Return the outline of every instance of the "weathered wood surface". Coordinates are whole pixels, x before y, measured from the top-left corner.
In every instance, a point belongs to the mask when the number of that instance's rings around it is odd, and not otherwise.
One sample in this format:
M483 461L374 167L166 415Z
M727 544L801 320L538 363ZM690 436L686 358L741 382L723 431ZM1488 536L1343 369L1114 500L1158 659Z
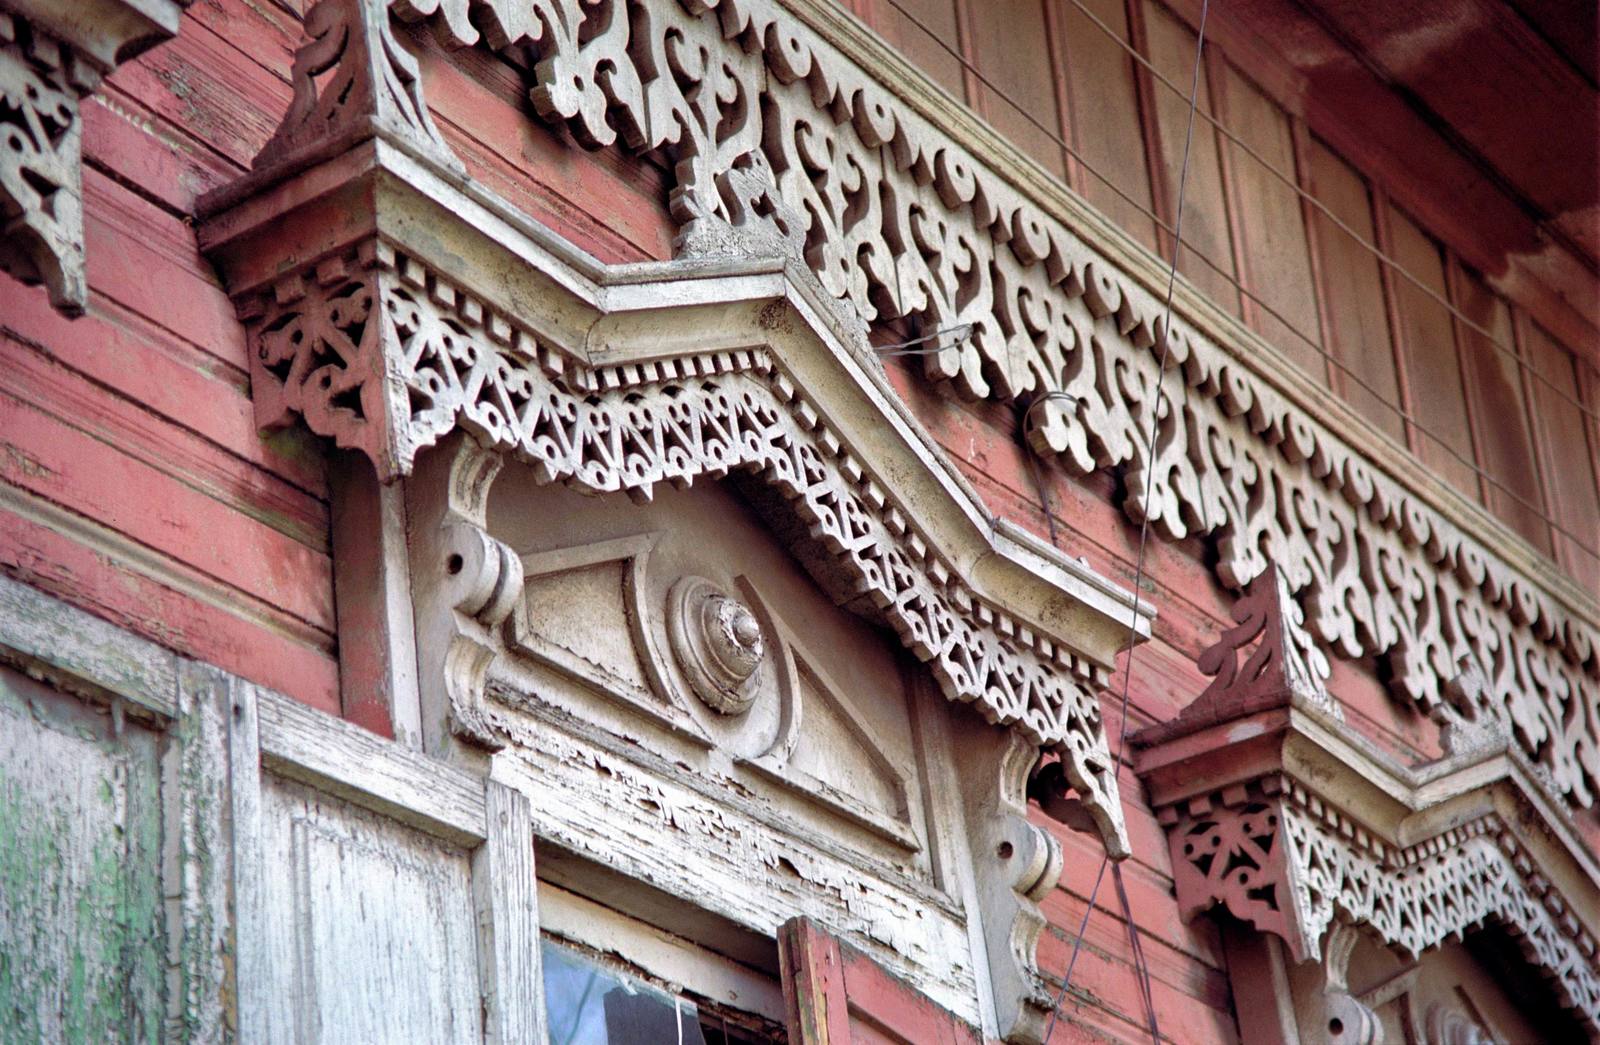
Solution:
M0 321L9 337L3 355L61 390L110 403L90 436L145 464L170 441L176 460L161 458L133 494L147 504L191 499L195 488L248 520L307 546L325 493L318 453L305 439L259 439L243 389L243 343L197 258L183 220L198 192L235 177L266 137L289 95L284 75L299 29L289 7L222 0L192 8L179 41L123 68L86 114L91 250L91 314L71 325L44 306L42 294L0 281ZM339 706L330 637L269 600L240 594L283 584L307 592L332 590L323 565L289 579L254 548L228 582L187 560L219 549L151 549L114 510L109 493L63 510L50 478L32 478L37 494L9 487L0 506L0 568L172 648L189 652L320 707ZM486 87L426 44L425 66L444 129L471 168L543 218L610 260L664 255L670 241L657 174L584 153L520 116L521 97L510 78ZM1135 802L1129 805L1134 850L1150 863L1128 877L1157 977L1158 1002L1180 1041L1225 1038L1232 1033L1226 993L1216 977L1221 958L1208 927L1176 924L1158 833ZM1164 614L1155 646L1142 651L1133 689L1135 721L1166 715L1204 627L1227 618L1191 544L1152 547L1150 569ZM1036 496L1003 416L968 408L908 382L905 390L996 509L1044 532ZM1111 1035L1136 1039L1140 1029L1110 1011L1136 1011L1123 932L1103 890L1076 978L1104 1007L1074 998ZM1104 509L1110 487L1049 477L1053 504L1074 530L1072 550L1119 579L1132 578L1133 540L1126 521ZM1067 878L1046 909L1062 930L1047 937L1046 966L1057 971L1066 962L1063 935L1075 929L1099 851L1070 835ZM1355 714L1359 727L1405 749L1427 748L1429 725L1394 709L1373 686ZM104 687L133 695L143 671L99 654L75 654ZM912 27L905 44L958 71L954 58ZM85 484L110 489L120 472L96 468ZM16 448L15 475L40 458L27 443ZM206 545L246 527L241 523L193 539ZM49 408L58 417L80 401L66 395ZM23 357L24 350L50 362L47 370ZM37 629L39 648L48 648L53 634ZM175 694L176 683L140 692Z

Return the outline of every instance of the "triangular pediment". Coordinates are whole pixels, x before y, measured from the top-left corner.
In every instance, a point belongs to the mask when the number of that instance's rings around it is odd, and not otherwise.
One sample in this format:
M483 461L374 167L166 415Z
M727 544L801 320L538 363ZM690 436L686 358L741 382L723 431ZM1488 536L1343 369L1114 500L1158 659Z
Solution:
M202 236L252 329L255 399L264 426L300 417L314 430L369 456L385 480L408 473L420 450L460 427L488 450L530 466L538 482L561 481L586 492L648 498L659 484L685 485L732 474L833 600L886 625L932 673L946 694L1066 757L1114 852L1126 849L1097 695L1130 631L1147 636L1150 611L1078 562L996 518L895 395L867 346L802 265L778 260L693 260L625 266L604 266L437 163L395 150L380 138L268 188L212 218ZM285 257L304 259L286 276Z

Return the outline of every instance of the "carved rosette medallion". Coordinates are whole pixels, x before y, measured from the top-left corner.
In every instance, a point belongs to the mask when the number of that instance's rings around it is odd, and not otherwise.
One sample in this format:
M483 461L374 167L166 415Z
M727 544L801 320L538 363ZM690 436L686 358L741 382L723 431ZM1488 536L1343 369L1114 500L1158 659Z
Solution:
M695 694L714 711L731 716L742 714L752 706L758 693L753 679L766 651L760 624L752 610L701 577L686 577L676 581L668 595L668 628L672 649Z

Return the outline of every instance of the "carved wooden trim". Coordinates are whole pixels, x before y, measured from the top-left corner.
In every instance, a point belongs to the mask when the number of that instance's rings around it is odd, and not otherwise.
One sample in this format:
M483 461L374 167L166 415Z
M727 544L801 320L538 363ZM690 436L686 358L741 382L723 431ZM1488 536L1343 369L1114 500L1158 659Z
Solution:
M1158 298L1063 223L774 0L612 0L582 8L571 0L487 0L471 5L493 46L528 45L539 55L532 88L537 110L586 145L622 144L675 157L671 206L688 253L795 253L856 323L904 317L923 330L970 325L971 335L926 358L927 374L969 396L1020 399L1060 391L1031 413L1030 442L1079 472L1112 467L1125 471L1128 513L1172 539L1199 532L1217 540L1219 579L1241 588L1272 562L1305 607L1308 630L1340 654L1385 660L1397 694L1432 709L1465 657L1483 674L1493 711L1573 802L1588 806L1600 778L1594 694L1600 681L1595 608L1581 594L1511 564L1498 549L1518 546L1478 513L1434 489L1406 485L1279 390L1287 379L1258 370L1231 350L1239 331L1178 321L1162 330ZM1154 354L1166 346L1173 370L1154 455L1147 460L1143 442L1158 395ZM439 29L457 44L477 41L463 2L443 4ZM415 150L436 153L436 136L420 116L393 130ZM393 9L408 18L431 14L437 5L402 3ZM263 169L304 160L268 150ZM1456 520L1495 534L1493 551Z
M176 33L179 13L191 0L90 0L66 5L56 0L0 0L0 226L0 268L26 284L44 283L53 306L71 317L82 313L86 304L81 166L82 128L80 104L117 64Z
M562 481L592 492L648 497L652 486L741 473L780 495L773 500L826 552L820 579L836 598L882 620L932 672L950 699L974 703L990 721L1016 728L1034 743L1058 750L1113 852L1123 852L1122 821L1096 694L1108 669L1072 651L978 594L937 551L866 463L850 450L792 379L763 348L661 357L646 365L588 368L562 359L517 318L497 313L416 259L371 239L349 255L323 261L239 302L251 335L254 397L265 421L301 416L313 431L371 455L386 479L409 471L418 451L461 426L483 446L533 465L541 481ZM464 692L480 693L486 662L480 662ZM414 579L440 572L440 561L412 569ZM456 549L468 565L499 558ZM457 642L450 649L489 649L487 642ZM480 587L510 590L492 578Z
M1594 917L1600 908L1600 875L1544 767L1530 764L1497 721L1480 715L1482 694L1472 676L1453 680L1437 712L1448 728L1445 758L1409 768L1350 734L1315 665L1321 654L1298 627L1298 610L1271 569L1256 579L1233 612L1240 625L1226 630L1199 663L1215 680L1184 713L1137 735L1138 766L1167 835L1180 910L1186 919L1218 905L1260 931L1281 937L1294 960L1325 959L1330 970L1342 970L1353 926L1367 926L1383 943L1417 956L1492 919L1510 929L1529 961L1553 979L1560 999L1600 1031L1600 965ZM1328 981L1348 1027L1362 1022L1364 1009L1344 991L1342 972Z
M1282 777L1270 777L1162 809L1158 815L1167 829L1179 904L1186 919L1217 905L1261 931L1281 936L1296 961L1321 958L1324 935L1339 922L1369 927L1381 941L1414 957L1494 920L1509 929L1532 964L1549 974L1563 1004L1579 1011L1592 1028L1600 1030L1600 971L1594 934L1578 920L1501 817L1484 816L1411 846L1393 847L1339 811L1303 783Z

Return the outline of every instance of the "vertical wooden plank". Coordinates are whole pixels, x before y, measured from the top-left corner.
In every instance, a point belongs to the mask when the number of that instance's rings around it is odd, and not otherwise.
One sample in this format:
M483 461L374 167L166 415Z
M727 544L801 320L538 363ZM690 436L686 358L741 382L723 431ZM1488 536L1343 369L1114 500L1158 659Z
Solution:
M1221 930L1226 957L1226 968L1233 988L1240 1041L1246 1045L1302 1045L1281 940L1272 934L1259 932L1234 921L1224 919Z
M1466 495L1477 500L1478 490L1463 383L1451 313L1440 301L1447 293L1442 256L1438 245L1405 215L1388 205L1385 217L1391 240L1390 256L1412 278L1393 272L1394 301L1399 332L1398 351L1404 377L1409 384L1410 413L1418 429L1416 451L1431 469Z
M1531 383L1533 414L1537 422L1538 450L1548 476L1549 504L1553 518L1563 531L1554 535L1558 561L1567 569L1572 579L1589 591L1600 591L1600 492L1597 488L1589 428L1582 413L1575 358L1535 322L1522 322L1523 342L1534 379Z
M1159 132L1159 161L1164 170L1167 197L1160 211L1170 224L1177 224L1177 191L1183 182L1183 247L1178 270L1226 311L1238 315L1239 309L1226 204L1222 184L1217 137L1213 128L1197 115L1188 152L1187 177L1183 177L1186 133L1189 120L1189 98L1158 82L1153 86L1154 112ZM1197 36L1165 8L1151 0L1143 0L1148 57L1155 69L1180 90L1186 93L1193 79ZM1212 111L1208 82L1203 75L1197 80L1195 105L1206 114Z
M803 1045L845 1045L852 1042L882 1042L906 1045L980 1045L981 1037L973 1028L889 973L863 954L847 946L808 919L796 917L779 928L779 952L789 1016L791 1041Z
M780 968L785 990L790 1041L798 1045L848 1045L851 1041L848 1007L838 941L805 918L795 918L783 924L778 933Z
M1317 301L1303 216L1295 186L1267 169L1263 162L1291 176L1295 168L1293 133L1287 114L1216 51L1207 63L1213 74L1213 99L1221 122L1249 148L1232 141L1223 141L1221 155L1234 233L1236 262L1241 279L1251 294L1241 302L1245 321L1319 381L1327 383L1327 364L1321 353Z
M1457 321L1470 414L1485 474L1485 506L1543 552L1551 551L1548 526L1541 512L1543 501L1526 400L1523 391L1520 359L1503 349L1515 345L1509 307L1458 262L1451 264L1452 299L1465 318ZM1483 334L1468 322L1491 333Z
M340 640L340 685L342 714L348 719L416 750L421 746L421 714L418 688L404 498L400 485L380 485L370 462L363 455L346 451L331 458L329 477L336 617Z
M1082 194L1085 172L1075 153L1078 148L1074 142L1075 122L1071 106L1065 50L1064 10L1068 5L1050 0L1044 3L1045 28L1050 78L1057 117L1056 132L1061 141L1060 153L1068 185Z
M1339 362L1347 401L1372 423L1403 445L1407 435L1397 406L1400 396L1382 271L1378 260L1362 242L1371 243L1377 238L1374 214L1367 184L1357 172L1315 138L1308 145L1307 185L1328 212L1316 211L1314 223L1323 279L1320 290L1328 315L1327 348Z
M963 91L960 62L941 44L941 40L954 49L956 38L954 0L861 0L857 12L863 21L912 64L959 99Z
M176 822L168 833L169 870L176 873L167 878L169 959L178 971L169 981L167 1040L210 1043L228 1040L230 1015L225 1009L227 962L231 930L228 903L232 865L224 797L228 794L228 725L233 691L249 685L213 667L191 661L180 661L177 693L178 715L172 727L177 788L163 797Z
M486 1039L492 1043L544 1042L544 1012L534 856L530 807L526 796L497 782L486 781L487 839L473 855L473 886L479 921L479 965L486 1017Z
M1122 45L1130 41L1129 16L1122 0L1084 0L1082 10L1074 3L1051 4L1051 9L1059 13L1060 33L1059 47L1064 65L1072 142L1085 166L1075 187L1096 207L1153 251L1161 248L1152 210L1151 173L1147 158L1135 64ZM1115 39L1106 30L1119 34Z
M1065 176L1062 148L1054 136L1060 117L1056 100L1048 29L1041 0L1014 0L986 8L982 17L973 18L970 25L973 60L984 79L976 84L979 107L993 126L1053 174Z
M963 68L957 56L960 51L955 0L875 0L869 11L869 24L916 67L926 73L959 100L967 99Z
M232 688L227 729L227 750L232 839L234 923L234 1025L238 1041L263 1042L270 1040L270 1010L271 962L269 950L270 927L268 923L261 842L262 833L260 756L256 690L246 683Z

